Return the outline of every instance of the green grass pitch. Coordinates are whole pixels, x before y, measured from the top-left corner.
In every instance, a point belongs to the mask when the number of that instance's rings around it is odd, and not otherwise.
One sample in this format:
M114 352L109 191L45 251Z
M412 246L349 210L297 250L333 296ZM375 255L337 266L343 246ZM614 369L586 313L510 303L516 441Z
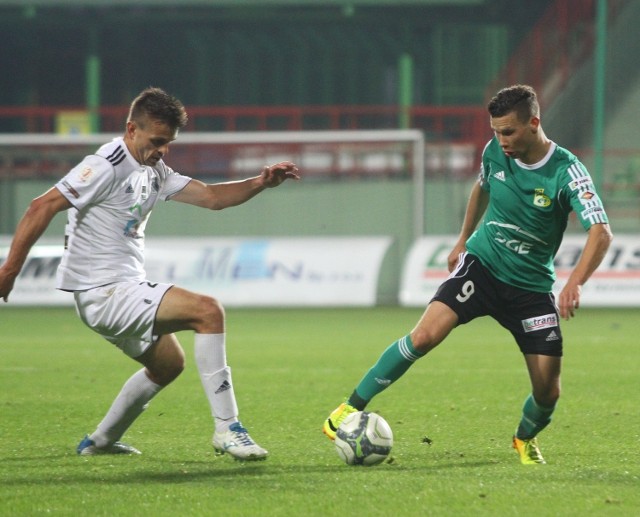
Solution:
M507 332L487 317L456 329L445 343L414 365L406 375L372 402L369 409L380 412L394 429L395 443L390 462L371 468L345 466L320 430L324 418L351 390L387 345L410 330L422 311L402 308L290 310L227 309L228 353L243 422L272 455L266 462L242 464L227 457L215 457L211 446L212 422L192 357L193 334L178 334L187 354L187 369L177 381L160 394L124 437L144 453L136 457L77 457L75 447L84 434L92 431L125 380L138 366L82 325L72 308L21 308L0 306L0 515L106 515L201 516L430 515L530 516L640 515L640 445L638 311L581 309L574 320L564 323L563 395L551 425L538 438L548 466L521 466L509 443L529 387L523 360Z

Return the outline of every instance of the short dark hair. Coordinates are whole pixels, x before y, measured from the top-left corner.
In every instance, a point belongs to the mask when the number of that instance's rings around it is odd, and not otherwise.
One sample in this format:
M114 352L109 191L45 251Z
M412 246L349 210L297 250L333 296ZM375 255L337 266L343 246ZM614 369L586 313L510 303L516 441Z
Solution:
M175 97L170 95L160 88L154 87L150 87L142 91L132 102L128 117L128 121L134 121L142 126L146 117L165 123L174 130L184 127L187 123L188 119L186 111L183 104Z
M531 86L518 84L501 89L489 102L487 107L489 112L492 117L502 117L513 111L517 113L518 119L523 122L528 121L533 117L540 117L540 110L536 92Z

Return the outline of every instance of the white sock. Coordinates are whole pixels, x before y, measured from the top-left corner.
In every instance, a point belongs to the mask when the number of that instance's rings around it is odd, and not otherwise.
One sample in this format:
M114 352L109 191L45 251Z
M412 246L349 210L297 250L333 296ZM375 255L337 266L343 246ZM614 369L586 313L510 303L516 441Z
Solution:
M225 432L231 424L238 421L238 410L231 377L231 369L226 363L226 354L225 333L219 334L195 334L194 344L195 359L205 393L208 399L214 419L216 432Z
M119 440L134 421L148 406L149 402L163 387L151 381L147 376L143 368L131 376L124 385L96 430L90 437L99 448L108 446Z

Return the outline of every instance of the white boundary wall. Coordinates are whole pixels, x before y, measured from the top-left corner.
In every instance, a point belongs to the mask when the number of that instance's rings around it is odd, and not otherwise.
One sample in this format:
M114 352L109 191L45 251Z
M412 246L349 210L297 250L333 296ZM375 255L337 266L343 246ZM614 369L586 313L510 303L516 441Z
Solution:
M392 242L392 237L266 238L147 238L147 269L149 281L173 282L191 290L214 296L228 306L318 307L327 306L375 306L381 264ZM582 290L582 307L640 307L640 235L623 235L616 237L602 264ZM424 307L443 280L447 278L446 260L457 236L447 235L417 239L406 258L402 274L399 297L400 304L409 307ZM53 241L45 239L34 247L10 297L11 305L72 305L71 294L55 290L55 274L63 248ZM557 294L568 277L579 256L586 237L571 235L565 237L556 259L557 282L554 289ZM0 263L6 256L11 236L0 236Z
M640 236L635 235L616 236L601 265L582 289L581 306L602 307L640 307ZM415 241L406 259L402 275L399 299L401 305L425 307L438 287L448 277L447 264L447 257L456 242L457 236L424 237ZM586 235L566 235L555 259L557 279L553 290L557 295L577 262L586 239Z
M146 269L149 281L173 283L187 289L216 297L226 306L280 306L293 307L326 306L372 306L376 304L377 287L381 264L392 241L391 237L283 238L262 239L250 238L146 238ZM55 277L63 247L48 241L34 246L9 298L12 305L73 305L72 294L55 290ZM10 237L0 237L0 263L6 258Z

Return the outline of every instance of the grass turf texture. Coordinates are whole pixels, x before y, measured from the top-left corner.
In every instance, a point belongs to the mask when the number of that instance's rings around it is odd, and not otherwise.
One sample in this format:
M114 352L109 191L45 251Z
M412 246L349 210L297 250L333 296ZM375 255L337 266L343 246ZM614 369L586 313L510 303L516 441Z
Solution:
M302 310L227 310L228 352L243 422L258 442L270 450L271 458L257 464L234 462L228 457L215 458L211 444L212 422L192 357L192 333L179 333L189 363L182 376L158 396L125 436L125 440L143 451L142 457L77 457L75 447L84 434L92 431L125 380L138 366L82 325L72 309L0 307L0 438L0 515L213 515L236 516L275 515L531 515L640 515L640 509L637 310L580 310L574 320L564 323L565 351L562 398L551 426L539 436L547 466L521 466L509 443L529 387L522 358L508 333L487 317L455 330L444 344L418 363L397 383L374 400L368 410L378 410L391 424L395 439L391 462L370 468L345 466L320 430L324 418L349 393L386 346L411 328L422 311L398 308Z

